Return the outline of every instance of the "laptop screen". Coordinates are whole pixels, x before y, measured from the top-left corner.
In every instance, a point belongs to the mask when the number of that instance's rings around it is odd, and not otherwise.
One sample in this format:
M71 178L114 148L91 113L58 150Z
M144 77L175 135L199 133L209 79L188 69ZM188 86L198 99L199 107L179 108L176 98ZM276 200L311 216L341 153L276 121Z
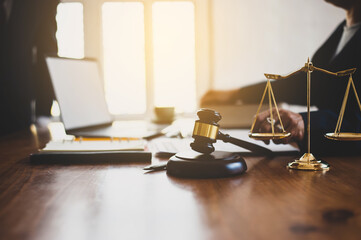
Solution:
M112 118L108 110L97 62L92 60L80 60L52 57L46 57L47 64L57 100L59 104L61 112L61 116L66 130L70 130L80 128L90 127L103 124L107 124L112 122Z

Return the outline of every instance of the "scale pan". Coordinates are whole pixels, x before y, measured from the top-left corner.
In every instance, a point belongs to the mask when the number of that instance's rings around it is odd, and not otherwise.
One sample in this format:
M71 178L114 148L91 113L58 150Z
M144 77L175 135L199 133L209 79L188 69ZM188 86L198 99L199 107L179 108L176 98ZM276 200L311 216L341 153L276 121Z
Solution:
M282 133L249 133L248 136L256 140L272 140L282 139L290 136L291 134L292 133L284 132Z
M329 133L325 134L325 137L332 140L343 141L361 141L361 133L355 133L345 132L342 132L338 133Z

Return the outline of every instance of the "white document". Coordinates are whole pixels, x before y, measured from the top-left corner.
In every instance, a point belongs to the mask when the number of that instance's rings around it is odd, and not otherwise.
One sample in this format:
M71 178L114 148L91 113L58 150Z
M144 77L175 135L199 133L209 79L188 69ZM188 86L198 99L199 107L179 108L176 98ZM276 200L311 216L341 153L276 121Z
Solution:
M248 137L249 130L247 129L223 129L221 130L224 134L228 134L232 137L236 138L256 144L260 146L262 146L271 150L274 152L290 152L299 151L299 149L289 144L274 144L271 140L269 145L266 144L262 141L253 139ZM223 141L219 140L214 145L215 148L220 151L239 152L251 152L248 150L229 143L224 143Z
M190 143L195 140L192 138L185 138L181 139L177 138L159 138L151 141L151 145L150 147L152 151L159 152L165 152L174 153L191 150ZM275 152L297 152L300 150L292 145L286 144L281 144L277 145L272 142L268 145L260 141L255 140L248 137L249 130L243 129L238 129L226 130L222 129L221 131L226 134L228 134L232 137L247 141L269 149ZM240 147L230 143L225 143L221 140L217 140L213 145L217 151L238 152L251 152L248 150Z

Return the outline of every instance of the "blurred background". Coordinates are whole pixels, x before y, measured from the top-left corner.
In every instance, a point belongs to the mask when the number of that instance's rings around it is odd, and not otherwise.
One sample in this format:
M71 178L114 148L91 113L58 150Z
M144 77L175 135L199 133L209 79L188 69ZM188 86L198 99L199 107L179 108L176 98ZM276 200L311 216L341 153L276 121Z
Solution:
M274 0L270 1L260 0L247 1L243 0L198 0L176 1L136 0L120 1L90 0L64 0L58 5L56 18L58 27L57 38L59 50L58 55L62 57L75 58L94 58L99 60L106 97L110 112L118 118L130 117L141 118L150 115L155 106L175 106L178 113L191 113L197 109L201 97L208 89L232 89L264 80L263 72L285 74L301 67L343 19L345 14L341 9L328 4L322 0Z

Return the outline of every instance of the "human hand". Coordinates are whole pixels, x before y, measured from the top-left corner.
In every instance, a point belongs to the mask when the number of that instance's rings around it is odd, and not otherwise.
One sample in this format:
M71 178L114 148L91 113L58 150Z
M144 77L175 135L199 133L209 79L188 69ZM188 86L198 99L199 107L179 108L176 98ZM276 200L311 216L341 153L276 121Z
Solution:
M281 144L287 144L293 142L298 142L303 140L304 136L305 128L303 119L301 115L284 109L279 109L279 112L285 131L291 133L289 137L277 140L272 141L277 144L283 143ZM254 132L260 132L264 133L268 132L272 132L271 124L267 120L270 116L270 111L268 110L258 114L254 128ZM272 112L275 123L274 125L275 127L275 131L280 132L282 131L275 126L280 126L280 124L277 113L275 108L273 107ZM263 142L269 145L269 140Z
M207 105L220 104L218 105L227 104L235 104L238 98L239 89L236 89L232 90L209 90L201 99L200 106L202 107Z

